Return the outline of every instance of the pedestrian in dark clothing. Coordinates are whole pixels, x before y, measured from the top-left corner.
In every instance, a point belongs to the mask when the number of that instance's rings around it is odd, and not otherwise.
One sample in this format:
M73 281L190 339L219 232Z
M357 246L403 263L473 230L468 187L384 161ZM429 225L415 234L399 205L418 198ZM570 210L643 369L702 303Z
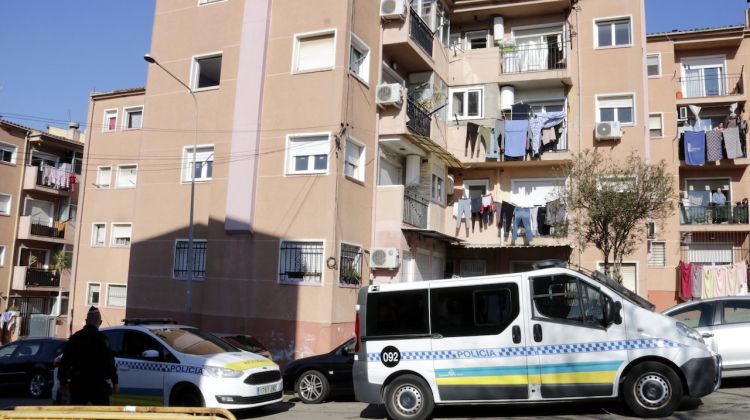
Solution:
M98 406L109 405L109 397L112 392L117 393L119 389L117 372L113 354L106 336L98 330L102 322L99 310L93 306L89 309L86 319L86 325L69 339L58 370L58 379L63 387L70 386L71 405L86 405L90 403ZM111 381L112 389L108 382Z

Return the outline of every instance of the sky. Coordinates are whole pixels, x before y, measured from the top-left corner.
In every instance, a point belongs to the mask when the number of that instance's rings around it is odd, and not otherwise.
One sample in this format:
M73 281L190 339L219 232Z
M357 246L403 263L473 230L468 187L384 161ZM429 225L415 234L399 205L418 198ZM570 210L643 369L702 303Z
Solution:
M3 18L0 29L0 117L43 130L49 124L65 127L69 117L85 128L89 92L145 86L147 64L141 57L149 51L155 0L1 0L0 14ZM647 33L685 29L740 24L744 23L744 10L750 5L744 0L646 0Z

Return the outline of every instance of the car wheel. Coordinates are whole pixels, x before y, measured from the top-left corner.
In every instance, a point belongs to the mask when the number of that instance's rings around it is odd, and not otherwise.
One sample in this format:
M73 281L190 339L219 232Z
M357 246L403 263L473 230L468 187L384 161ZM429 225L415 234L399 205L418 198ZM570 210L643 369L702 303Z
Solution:
M175 392L175 396L170 399L170 406L181 407L203 407L204 405L203 397L198 390L190 386L185 386Z
M431 390L424 380L414 375L404 375L397 378L386 387L384 399L387 413L393 420L420 420L428 418L432 413L434 409L434 402Z
M295 387L296 392L302 402L308 404L318 404L324 401L328 396L330 389L329 383L326 377L321 372L312 370L303 373L296 382Z
M47 381L45 373L41 371L34 372L29 380L28 387L28 391L31 397L36 398L42 398L46 391L47 385Z
M683 395L683 390L681 381L677 374L669 367L659 362L645 362L634 367L628 374L623 385L623 398L629 409L638 417L666 417L671 415L678 407Z

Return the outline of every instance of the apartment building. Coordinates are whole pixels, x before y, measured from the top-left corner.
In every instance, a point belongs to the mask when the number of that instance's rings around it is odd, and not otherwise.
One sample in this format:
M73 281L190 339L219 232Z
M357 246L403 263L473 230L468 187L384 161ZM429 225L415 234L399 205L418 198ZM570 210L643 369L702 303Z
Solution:
M76 217L83 145L77 123L71 123L68 130L49 127L48 131L41 131L6 120L0 120L0 308L17 313L13 337L31 335L67 336L68 293L72 290L70 264L74 249L73 242L76 231Z

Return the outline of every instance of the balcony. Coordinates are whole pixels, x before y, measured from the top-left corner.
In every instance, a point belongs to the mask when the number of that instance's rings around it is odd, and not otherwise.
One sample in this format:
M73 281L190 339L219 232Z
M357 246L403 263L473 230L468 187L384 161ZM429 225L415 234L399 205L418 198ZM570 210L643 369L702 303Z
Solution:
M501 74L509 74L526 73L565 69L567 68L567 63L566 59L567 55L565 42L562 40L558 42L550 42L546 44L524 44L513 47L507 47L501 50Z
M430 113L426 110L414 100L410 98L407 101L407 119L406 126L416 134L426 137L430 137L431 119Z
M749 214L747 205L704 206L696 205L681 205L679 211L681 230L713 230L721 231L742 229L747 231L749 222Z
M74 239L75 229L75 222L71 220L66 221L50 220L41 220L37 218L32 218L32 216L22 216L19 218L18 239L25 240L33 240L65 244L72 244Z
M24 189L41 191L58 195L67 196L74 192L79 179L75 173L56 168L49 166L42 168L35 166L27 166L24 179Z
M434 70L435 63L433 53L435 39L433 33L417 12L409 8L408 15L405 20L397 19L383 22L383 54L398 63L399 67L408 73Z
M61 277L56 271L47 269L29 267L27 266L15 266L13 273L13 283L12 288L16 290L23 290L39 288L57 288L61 286Z
M418 14L417 12L410 8L409 14L410 24L409 34L421 49L422 48L427 55L432 56L433 50L433 34L430 29Z
M712 74L702 73L699 75L678 78L677 95L677 105L683 105L722 102L731 102L744 100L744 90L743 73L735 74Z
M429 204L428 200L421 198L409 193L404 193L403 218L403 222L414 227L425 229L428 227L428 212Z

